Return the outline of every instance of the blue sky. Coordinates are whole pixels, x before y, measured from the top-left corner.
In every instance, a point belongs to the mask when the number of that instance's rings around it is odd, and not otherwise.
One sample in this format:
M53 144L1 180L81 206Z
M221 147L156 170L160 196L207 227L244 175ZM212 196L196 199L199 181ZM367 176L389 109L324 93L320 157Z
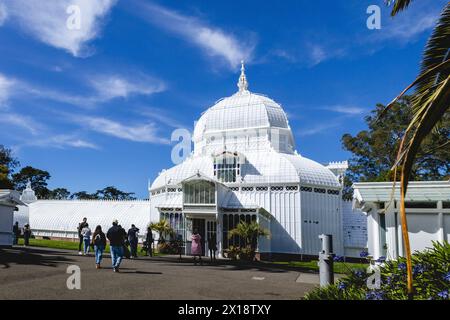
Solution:
M170 155L173 144L170 140L171 132L178 127L191 129L201 113L218 99L235 93L241 58L246 61L247 76L251 91L265 94L281 104L288 115L299 153L320 162L347 160L350 155L342 149L340 139L344 133L354 134L364 128L364 117L378 103L387 103L415 78L425 43L446 0L414 1L409 10L392 19L382 0L314 1L192 1L83 0L0 0L0 143L13 149L22 166L29 165L51 172L50 188L65 187L74 192L84 190L91 192L109 185L147 197L147 181L155 178L160 170L172 166ZM377 4L381 9L381 30L369 30L366 25L368 5ZM69 15L66 10L71 4L80 7L81 28L75 31L66 26Z

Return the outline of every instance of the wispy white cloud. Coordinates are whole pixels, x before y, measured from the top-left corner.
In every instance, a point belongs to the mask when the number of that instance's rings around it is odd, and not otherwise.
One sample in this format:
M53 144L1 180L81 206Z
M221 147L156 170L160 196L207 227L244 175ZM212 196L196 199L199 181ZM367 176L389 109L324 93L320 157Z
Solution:
M146 107L137 112L148 119L153 119L157 121L159 123L163 124L172 128L183 128L187 127L171 116L167 114L167 112L159 108L150 107Z
M2 26L5 22L8 16L8 14L5 4L0 2L0 26Z
M20 79L12 79L0 73L0 107L5 106L9 98L16 97L26 97L28 101L33 98L38 99L42 99L86 108L90 108L94 107L98 104L103 103L116 98L125 98L135 95L151 95L165 90L166 86L164 82L158 79L153 78L144 74L140 74L132 79L118 75L91 75L87 84L91 87L92 93L84 95L79 95L51 89L34 84L29 83Z
M161 81L143 74L134 74L132 80L119 75L100 75L92 77L90 81L91 86L96 90L98 99L101 100L108 100L119 97L126 98L131 95L149 95L163 91L166 89L165 84Z
M405 11L393 18L387 16L383 17L382 22L381 29L370 33L369 41L379 42L383 42L391 40L406 43L415 40L420 35L432 29L436 24L442 6L439 5L435 6L427 4L425 6L417 3L408 10Z
M349 115L360 115L365 113L366 111L364 108L352 106L340 105L333 105L335 106L330 106L319 108L321 109L330 111L342 114Z
M4 112L0 117L0 124L12 126L19 127L25 130L33 135L38 135L41 130L42 130L43 126L41 125L33 119L31 117L13 113L9 112Z
M64 148L68 147L77 148L96 149L94 150L100 149L100 147L93 143L81 138L76 134L58 134L56 135L50 136L43 139L33 141L32 145L37 146L47 147Z
M98 37L101 31L104 18L110 11L116 2L116 0L63 0L53 1L31 0L12 0L4 2L10 20L15 20L20 27L24 31L40 41L57 48L63 49L69 52L75 56L84 56L90 53L86 45L90 41ZM79 8L80 18L80 29L68 28L67 21L74 12L67 11L69 6L75 6Z
M11 94L11 91L15 81L11 79L0 73L0 108L5 107L8 100Z
M98 145L81 138L76 134L49 134L45 135L41 135L38 137L34 137L31 139L24 137L20 138L21 142L20 142L14 146L15 151L19 151L21 149L29 147L50 148L65 149L69 148L82 149L90 149L97 150L101 148Z
M199 47L210 57L218 57L225 60L231 68L235 68L239 64L240 60L251 60L256 43L253 37L240 38L219 28L207 24L195 17L184 15L174 11L152 3L140 3L138 13L142 15L147 22L152 24L174 34Z
M305 136L309 136L313 135L320 134L329 130L340 126L342 124L338 121L328 121L321 123L317 124L310 127L304 128L298 131L298 135L303 137Z
M121 139L137 142L141 142L157 144L169 144L170 140L159 136L157 126L153 123L149 122L145 123L130 125L124 124L116 121L101 117L83 116L72 116L67 120L75 122L89 130Z
M371 55L381 50L387 46L402 46L415 41L425 34L433 29L439 17L440 12L445 4L446 0L436 0L431 2L417 2L405 11L394 17L390 17L390 11L392 7L382 7L381 25L381 29L377 30L370 30L365 27L365 20L356 19L360 25L355 26L355 32L342 34L339 30L334 32L331 35L329 30L323 32L316 30L308 36L305 35L300 42L299 46L279 48L273 51L272 55L278 58L281 58L290 63L304 65L308 67L314 67L327 61L358 56Z
M14 131L14 139L21 141L14 147L18 149L31 146L54 148L65 148L69 147L76 148L100 149L97 145L82 138L77 133L67 134L56 134L51 131L49 127L43 124L33 117L10 112L5 112L0 118L0 124L2 124L3 130L7 130L5 127L9 129L13 127L22 129L26 132Z

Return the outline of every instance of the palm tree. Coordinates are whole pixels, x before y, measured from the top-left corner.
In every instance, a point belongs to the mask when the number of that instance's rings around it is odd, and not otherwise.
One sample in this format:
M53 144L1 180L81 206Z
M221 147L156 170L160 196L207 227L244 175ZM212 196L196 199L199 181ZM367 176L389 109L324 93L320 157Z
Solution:
M159 238L158 243L164 243L165 241L165 236L169 235L170 236L174 234L174 230L173 229L170 225L168 221L169 220L163 219L158 222L151 223L150 226L151 229L156 231L159 235Z
M398 95L385 109L389 108L410 89L415 88L412 98L413 119L407 128L401 141L396 162L393 167L395 178L398 169L400 171L400 208L402 235L405 247L405 254L407 262L407 288L409 297L413 298L413 284L411 254L404 200L407 189L412 167L417 153L423 140L438 124L449 110L450 104L450 3L447 3L444 8L436 25L426 45L421 64L421 69L417 79ZM393 17L409 6L412 0L396 0L391 13ZM442 147L450 143L446 142Z
M260 226L258 222L254 221L249 223L242 221L237 224L235 228L229 231L228 236L230 238L237 236L244 240L244 246L248 251L252 261L254 257L257 245L257 239L261 236L266 237L270 237L270 233L268 230L264 229Z

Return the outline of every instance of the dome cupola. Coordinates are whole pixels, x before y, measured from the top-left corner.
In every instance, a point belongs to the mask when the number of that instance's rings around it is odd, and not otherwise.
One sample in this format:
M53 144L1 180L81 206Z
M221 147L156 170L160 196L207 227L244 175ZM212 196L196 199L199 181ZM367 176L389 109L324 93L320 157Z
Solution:
M248 86L244 63L242 61L241 72L237 85L239 91L229 97L221 99L214 105L205 111L197 122L194 130L193 139L195 146L195 153L204 152L206 147L207 151L217 151L216 147L211 150L206 146L213 145L227 149L237 149L232 145L240 144L242 152L242 143L235 140L249 139L253 136L261 137L266 135L268 144L276 141L271 141L273 137L280 136L281 144L285 145L285 150L280 150L283 152L293 152L294 142L285 112L280 105L271 99L263 95L253 93L249 91Z

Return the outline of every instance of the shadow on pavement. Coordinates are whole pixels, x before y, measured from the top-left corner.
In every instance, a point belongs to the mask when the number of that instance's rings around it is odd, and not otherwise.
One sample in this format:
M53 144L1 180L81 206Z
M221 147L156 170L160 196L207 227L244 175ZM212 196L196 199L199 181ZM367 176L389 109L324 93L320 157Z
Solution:
M232 271L255 270L276 273L281 273L293 271L300 272L317 274L318 272L309 268L296 267L292 266L258 261L252 262L227 260L223 259L212 262L208 259L203 259L203 265L197 264L196 267L209 267L221 269L225 271ZM164 256L143 258L139 259L143 261L155 262L159 261L172 263L172 266L181 265L194 266L193 257L185 256L180 260L178 256L168 256Z
M35 265L51 267L56 267L58 263L72 261L74 261L65 257L64 258L65 252L55 251L42 250L34 248L20 247L21 248L16 247L12 248L0 248L0 266L3 265L3 269L10 268L10 264L29 265Z

